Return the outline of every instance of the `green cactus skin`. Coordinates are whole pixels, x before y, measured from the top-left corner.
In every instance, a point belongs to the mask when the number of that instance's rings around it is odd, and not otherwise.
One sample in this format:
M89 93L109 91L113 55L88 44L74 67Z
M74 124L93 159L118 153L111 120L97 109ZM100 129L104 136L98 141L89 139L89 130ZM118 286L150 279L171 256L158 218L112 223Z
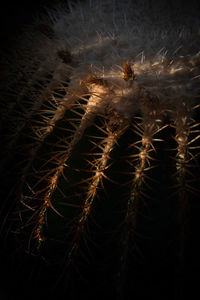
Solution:
M142 295L142 279L147 283L148 275L158 279L167 270L163 280L168 282L166 276L176 277L176 272L181 272L187 262L189 239L188 229L199 199L199 147L200 128L199 117L200 44L198 40L199 22L195 15L177 15L176 7L170 9L171 2L131 1L96 1L75 4L69 3L48 11L48 15L37 21L20 36L12 57L2 62L3 78L1 85L2 112L1 117L1 136L2 144L0 164L2 176L1 182L2 214L2 234L17 251L17 258L31 270L36 261L39 265L32 278L40 272L39 279L32 279L38 286L33 295L38 296L40 286L44 294L59 291L61 299L79 299L85 295L92 299L129 299L129 295ZM157 290L152 283L149 293ZM29 283L30 289L34 283Z

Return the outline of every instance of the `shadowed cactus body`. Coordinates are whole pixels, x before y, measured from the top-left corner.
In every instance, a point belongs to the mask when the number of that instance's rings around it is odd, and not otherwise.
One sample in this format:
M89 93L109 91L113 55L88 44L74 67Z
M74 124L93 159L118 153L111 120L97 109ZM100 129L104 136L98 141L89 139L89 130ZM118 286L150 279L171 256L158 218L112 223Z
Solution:
M77 269L82 273L93 268L103 275L106 271L108 280L116 283L116 295L122 297L131 281L127 277L144 254L150 259L167 257L167 253L182 258L184 253L185 219L192 200L198 200L198 185L199 125L198 121L200 65L199 24L196 18L179 16L164 3L152 5L150 1L86 1L78 5L68 2L67 6L47 11L49 16L34 23L18 42L12 63L8 62L2 85L2 115L1 119L2 145L1 168L4 175L2 194L5 198L2 210L6 216L4 224L14 234L18 244L34 255L40 253L47 259L60 262L62 256L67 275ZM86 274L91 279L94 273Z

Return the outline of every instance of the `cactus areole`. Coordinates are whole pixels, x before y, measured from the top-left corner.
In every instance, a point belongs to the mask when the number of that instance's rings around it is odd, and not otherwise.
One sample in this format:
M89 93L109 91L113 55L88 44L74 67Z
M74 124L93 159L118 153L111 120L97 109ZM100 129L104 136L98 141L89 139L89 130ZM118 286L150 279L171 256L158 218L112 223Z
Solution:
M91 282L98 287L95 281L106 274L107 282L112 282L108 291L120 299L132 289L134 269L148 261L162 261L164 256L166 266L168 256L177 258L177 266L184 262L186 232L189 208L198 202L200 131L198 116L200 104L200 44L199 40L200 20L193 14L179 15L176 5L170 10L170 2L133 1L87 0L77 4L68 1L50 9L17 37L16 46L8 60L4 58L2 63L3 77L1 85L2 112L1 125L2 153L0 163L2 178L2 203L3 221L2 232L9 232L20 251L43 258L51 264L60 264L65 284L70 289L70 273L87 278L89 291ZM105 291L109 284L104 282L100 284Z

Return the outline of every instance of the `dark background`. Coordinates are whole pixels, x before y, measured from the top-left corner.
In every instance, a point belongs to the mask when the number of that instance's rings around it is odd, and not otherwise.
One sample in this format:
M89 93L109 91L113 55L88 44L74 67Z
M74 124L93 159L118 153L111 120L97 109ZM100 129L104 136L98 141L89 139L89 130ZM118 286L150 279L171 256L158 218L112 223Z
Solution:
M0 13L0 22L1 44L1 48L5 49L11 45L13 39L22 26L29 24L34 20L34 17L41 13L45 12L44 6L50 6L54 5L57 1L53 0L29 1L17 1L11 0L13 1L6 1L2 4L3 6Z

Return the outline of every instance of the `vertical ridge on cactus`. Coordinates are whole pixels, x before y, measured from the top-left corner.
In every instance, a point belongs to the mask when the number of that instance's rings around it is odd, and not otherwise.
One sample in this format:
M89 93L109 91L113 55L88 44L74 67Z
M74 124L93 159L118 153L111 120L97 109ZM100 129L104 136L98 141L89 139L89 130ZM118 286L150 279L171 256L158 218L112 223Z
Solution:
M130 278L139 255L137 249L143 251L145 256L153 243L159 244L160 225L168 236L160 247L166 256L170 243L175 244L172 256L179 257L183 265L187 233L186 225L190 207L199 200L199 151L200 125L199 121L200 79L200 45L199 38L200 22L197 14L179 14L175 3L163 1L140 1L86 0L79 3L68 1L55 6L17 37L16 47L8 60L2 61L1 106L1 151L0 166L1 170L2 198L1 214L3 219L1 230L5 235L13 235L16 246L25 254L42 257L51 263L63 265L69 279L77 271L91 283L96 269L100 270L99 278L105 276L110 285L110 292L114 298L127 299L131 287ZM70 283L68 278L65 284L69 287ZM97 281L93 286L98 287Z

